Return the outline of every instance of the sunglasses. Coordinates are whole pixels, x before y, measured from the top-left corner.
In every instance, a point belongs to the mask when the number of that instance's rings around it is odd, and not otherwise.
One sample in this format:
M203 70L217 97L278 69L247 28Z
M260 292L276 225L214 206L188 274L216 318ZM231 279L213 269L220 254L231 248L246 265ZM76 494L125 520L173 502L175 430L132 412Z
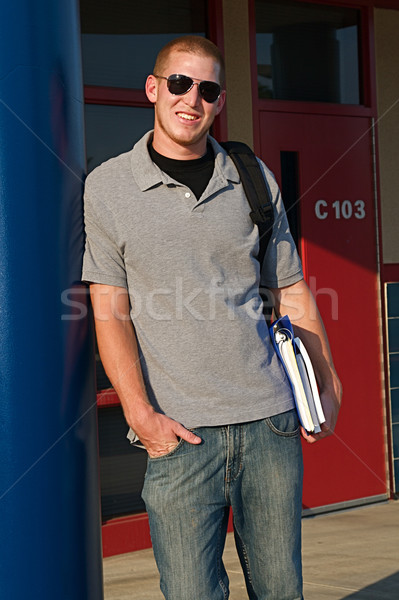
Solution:
M201 96L207 103L213 103L217 101L221 92L221 87L218 83L210 81L201 81L199 79L197 84L193 78L180 74L173 74L168 77L153 75L157 78L165 79L167 82L167 86L170 93L174 95L183 95L187 93L192 89L194 85L198 85L198 89Z

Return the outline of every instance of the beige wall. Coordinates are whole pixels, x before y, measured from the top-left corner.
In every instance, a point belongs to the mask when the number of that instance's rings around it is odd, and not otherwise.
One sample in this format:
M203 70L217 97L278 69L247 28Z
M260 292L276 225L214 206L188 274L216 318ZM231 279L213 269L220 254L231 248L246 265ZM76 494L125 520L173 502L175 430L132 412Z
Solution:
M231 140L243 141L253 147L252 98L251 87L249 36L248 9L248 0L223 0L223 11L224 41L226 65L227 105L226 103L227 115L228 137Z
M378 111L378 128L382 222L382 241L383 251L382 262L387 263L399 263L399 10L375 9L375 31Z

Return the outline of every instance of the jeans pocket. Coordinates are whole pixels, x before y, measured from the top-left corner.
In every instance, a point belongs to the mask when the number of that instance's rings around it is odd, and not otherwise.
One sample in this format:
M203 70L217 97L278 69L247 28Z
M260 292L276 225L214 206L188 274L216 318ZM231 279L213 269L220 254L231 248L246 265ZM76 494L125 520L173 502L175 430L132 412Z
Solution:
M156 457L152 457L148 455L148 459L151 461L158 461L167 458L172 457L183 445L185 441L181 438L180 438L176 446L171 450L167 453Z
M291 410L266 418L265 420L270 429L276 434L283 437L294 437L298 435L300 430L299 424L299 420L296 409L291 409Z

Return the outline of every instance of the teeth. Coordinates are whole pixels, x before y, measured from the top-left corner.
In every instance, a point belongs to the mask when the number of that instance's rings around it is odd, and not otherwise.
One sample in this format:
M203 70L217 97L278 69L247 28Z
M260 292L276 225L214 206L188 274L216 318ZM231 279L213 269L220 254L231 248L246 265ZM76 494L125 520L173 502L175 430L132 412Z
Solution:
M193 120L197 119L197 117L193 115L189 115L185 113L177 113L179 117L180 117L187 120Z

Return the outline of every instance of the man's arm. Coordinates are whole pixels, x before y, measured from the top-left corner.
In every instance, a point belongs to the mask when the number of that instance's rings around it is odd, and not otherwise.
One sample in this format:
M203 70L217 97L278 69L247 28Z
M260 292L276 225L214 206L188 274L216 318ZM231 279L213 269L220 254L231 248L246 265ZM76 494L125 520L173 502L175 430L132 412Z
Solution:
M135 431L151 457L157 457L168 453L178 444L178 436L190 443L196 444L201 442L200 438L172 419L155 411L149 402L146 392L142 374L136 336L130 316L129 296L125 288L93 283L90 287L91 300L94 312L97 340L101 359L105 370L121 402L127 423Z
M292 285L284 288L272 289L275 301L275 311L278 316L285 315L289 316L294 328L295 334L302 339L311 359L319 388L321 401L326 419L325 423L321 425L322 433L308 435L302 427L302 435L308 442L312 443L333 433L337 419L342 397L342 386L335 370L327 336L313 296L305 281L302 280Z

